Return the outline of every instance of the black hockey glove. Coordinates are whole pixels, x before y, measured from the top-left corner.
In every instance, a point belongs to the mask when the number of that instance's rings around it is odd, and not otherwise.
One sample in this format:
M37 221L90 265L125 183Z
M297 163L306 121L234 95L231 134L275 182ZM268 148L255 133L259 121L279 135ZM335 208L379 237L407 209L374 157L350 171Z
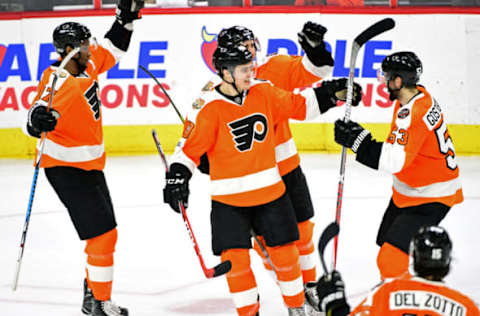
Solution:
M342 120L338 119L335 123L334 133L336 142L344 147L351 148L353 152L357 153L358 149L362 143L365 139L370 133L357 123L352 121L346 122Z
M144 1L138 0L119 0L117 7L116 14L116 18L119 23L124 26L128 24L133 22L133 21L141 18L140 13L140 9L144 8Z
M347 89L347 78L339 78L341 79L327 80L322 81L322 85L312 89L314 90L320 107L320 111L322 114L326 112L331 108L335 107L337 100L346 101ZM352 105L356 106L360 103L362 95L362 89L360 85L354 82L353 88L353 92Z
M305 23L301 32L298 33L298 41L305 52L308 58L315 66L319 67L328 65L329 66L334 66L334 61L330 52L327 51L323 39L324 35L327 31L327 29L321 25L313 22L309 22Z
M47 107L43 105L36 105L30 109L28 116L28 124L27 126L31 127L28 131L33 131L35 134L38 133L38 137L41 132L49 132L55 129L56 123L57 125L57 120L60 116L58 112L52 109L49 111L47 111ZM36 136L32 132L32 136Z
M330 273L322 276L317 283L317 291L319 303L318 308L320 311L325 312L326 315L339 316L343 316L347 315L350 311L350 305L346 302L345 293L345 288L344 283L339 272L335 270Z
M173 163L170 167L169 171L166 174L166 185L164 189L163 188L164 203L168 203L172 209L176 212L180 213L179 201L183 203L185 208L189 207L188 206L189 188L189 181L192 175L192 174L188 168L182 164L178 163Z

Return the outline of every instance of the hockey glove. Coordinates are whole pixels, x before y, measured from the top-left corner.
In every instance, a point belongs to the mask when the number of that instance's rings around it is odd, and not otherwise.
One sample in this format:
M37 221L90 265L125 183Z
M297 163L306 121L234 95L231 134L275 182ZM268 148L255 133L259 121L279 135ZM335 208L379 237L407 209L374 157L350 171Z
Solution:
M181 201L186 209L188 207L189 187L189 181L192 175L189 169L183 165L179 163L173 163L170 167L169 171L166 174L166 185L163 190L164 202L165 203L169 204L172 209L176 212L180 213L179 201L180 203Z
M321 311L325 312L326 315L347 315L350 311L350 307L346 301L345 294L344 283L339 272L335 270L330 273L322 276L317 283L317 291L319 303L318 308Z
M126 26L136 20L141 18L140 13L140 9L144 8L144 1L138 0L119 0L117 7L116 14L116 18L119 23L125 27Z
M334 133L335 141L339 144L347 148L351 148L353 152L357 153L358 149L362 143L365 139L370 133L357 123L352 121L345 122L339 119L335 121Z
M28 123L29 131L33 132L31 136L36 136L43 132L49 132L55 129L56 123L57 125L57 120L60 116L58 112L52 109L53 110L48 111L46 106L42 105L34 105L30 110L28 116Z
M301 32L298 33L298 41L305 52L308 58L315 66L319 67L327 65L332 66L334 65L334 61L331 55L331 53L326 50L325 44L323 40L324 35L327 31L327 29L321 25L313 22L309 22L305 23Z
M322 85L312 89L315 91L316 97L320 107L320 111L322 114L326 112L331 108L335 107L338 100L346 101L347 89L347 78L339 78L341 79L328 80L322 81ZM360 85L354 82L353 88L353 92L352 105L356 106L360 103L362 95L362 89Z

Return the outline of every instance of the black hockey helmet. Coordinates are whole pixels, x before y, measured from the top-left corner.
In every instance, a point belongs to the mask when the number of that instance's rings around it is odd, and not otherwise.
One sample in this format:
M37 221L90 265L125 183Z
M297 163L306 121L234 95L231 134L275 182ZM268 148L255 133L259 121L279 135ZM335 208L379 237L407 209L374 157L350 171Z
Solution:
M253 60L253 55L245 46L241 45L228 48L218 46L213 55L213 64L219 75L222 76L222 69L228 69L231 73L233 70L236 66L246 64Z
M91 36L90 30L85 26L79 23L75 22L66 22L56 27L53 33L53 43L55 47L57 52L61 55L65 55L65 50L67 45L71 46L72 48L79 47L82 41L89 39Z
M435 277L435 279L440 280L448 274L451 260L452 243L446 230L438 226L424 226L413 236L411 243L410 250L413 257L414 269L417 275L424 277L429 276Z
M217 37L218 46L222 47L227 48L235 47L241 45L246 41L251 40L255 42L255 47L257 50L259 49L256 38L251 30L245 27L241 26L232 26L232 27L221 30Z
M407 51L402 52L398 52L390 55L385 58L382 63L382 70L387 80L390 80L398 76L402 78L404 86L415 86L417 82L418 82L423 71L422 63L415 53Z

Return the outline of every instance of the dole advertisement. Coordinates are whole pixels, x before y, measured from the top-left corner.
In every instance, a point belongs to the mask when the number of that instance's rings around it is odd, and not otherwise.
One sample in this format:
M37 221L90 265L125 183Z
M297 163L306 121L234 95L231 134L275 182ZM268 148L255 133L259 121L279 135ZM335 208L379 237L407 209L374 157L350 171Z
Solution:
M357 33L385 16L379 15L257 14L176 14L172 15L144 15L142 19L136 22L131 44L123 60L102 76L99 83L104 123L108 125L177 124L180 120L159 87L139 66L143 66L154 74L168 92L184 116L190 108L200 90L215 73L212 64L211 57L217 45L217 35L222 28L234 25L243 25L253 30L261 45L259 57L275 53L298 55L303 54L296 35L306 21L314 21L328 27L325 41L335 60L332 77L347 77L350 58L350 46ZM390 122L392 113L391 103L384 85L377 81L376 72L385 56L393 52L403 50L414 50L424 63L424 74L421 81L435 96L452 123L480 124L480 113L471 109L480 98L476 98L478 82L478 76L472 76L470 67L466 67L466 63L471 60L478 64L473 53L464 49L469 34L464 32L467 23L480 23L477 16L454 17L449 15L429 16L400 15L394 17L397 24L396 28L366 43L357 58L355 79L363 88L362 104L352 112L352 119L365 122ZM16 20L0 20L0 28L10 31L0 33L0 128L21 127L43 70L58 58L52 43L51 34L58 24L68 21L75 21L87 25L100 44L114 17L49 18ZM342 105L316 120L320 122L331 122L345 113ZM455 51L441 49L447 44L452 47L457 47ZM444 60L449 60L449 67L439 66L445 64ZM477 78L475 83L464 78ZM461 59L456 57L462 54L467 57ZM457 35L446 38L451 32ZM415 31L416 37L408 36Z

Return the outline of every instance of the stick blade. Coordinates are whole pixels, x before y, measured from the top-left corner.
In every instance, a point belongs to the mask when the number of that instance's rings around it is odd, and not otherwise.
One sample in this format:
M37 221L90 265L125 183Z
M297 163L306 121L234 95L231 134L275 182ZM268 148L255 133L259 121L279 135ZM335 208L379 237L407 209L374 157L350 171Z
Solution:
M339 231L339 226L337 222L332 222L325 228L321 235L319 239L318 245L318 249L319 253L323 256L323 253L328 242L336 236L338 235Z
M217 277L223 275L227 273L231 270L232 267L230 259L221 263L214 267L214 272L212 276L213 277Z
M379 21L368 28L360 34L355 38L355 42L360 46L361 46L368 41L374 37L395 27L395 21L391 18L386 18L384 19Z

